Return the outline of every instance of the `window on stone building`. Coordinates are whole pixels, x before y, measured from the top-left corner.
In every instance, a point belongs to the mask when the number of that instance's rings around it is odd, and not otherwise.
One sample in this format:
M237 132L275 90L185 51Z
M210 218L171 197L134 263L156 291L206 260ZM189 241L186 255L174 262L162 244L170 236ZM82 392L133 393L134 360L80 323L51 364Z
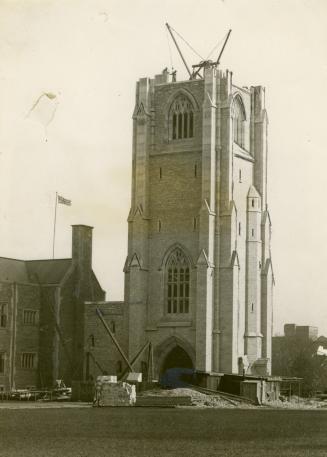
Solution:
M35 310L24 310L23 313L23 323L27 325L35 325L37 322L37 311Z
M238 234L241 235L241 224L239 221L238 228Z
M117 361L116 366L116 370L117 374L121 373L122 371L122 363L121 361Z
M239 173L239 183L243 182L242 181L242 172L240 168Z
M159 178L161 181L162 177L162 169L163 168L159 167Z
M95 338L93 334L91 334L90 337L90 341L91 347L95 347Z
M189 313L189 303L190 281L190 272L189 263L181 249L177 248L170 255L167 261L166 271L167 277L167 314L182 314Z
M193 219L193 230L195 231L197 228L197 219L195 216Z
M115 321L111 321L110 324L110 329L112 333L115 333L116 331L116 326Z
M158 232L161 232L162 225L161 220L158 220Z
M197 175L197 164L195 164L194 167L194 176L196 179Z
M7 312L8 306L7 308L7 303L0 303L0 327L5 328L7 325Z
M36 353L25 352L27 353L21 353L21 368L28 369L32 369L36 368Z
M0 374L4 374L5 370L5 353L0 353Z
M173 140L182 139L192 138L194 130L194 120L193 107L190 101L187 97L183 95L178 95L173 102L170 108L169 115L169 121L171 132L170 138Z
M243 148L244 146L244 121L246 120L244 107L240 96L236 96L234 100L234 104L233 127L233 139L235 143L236 143Z

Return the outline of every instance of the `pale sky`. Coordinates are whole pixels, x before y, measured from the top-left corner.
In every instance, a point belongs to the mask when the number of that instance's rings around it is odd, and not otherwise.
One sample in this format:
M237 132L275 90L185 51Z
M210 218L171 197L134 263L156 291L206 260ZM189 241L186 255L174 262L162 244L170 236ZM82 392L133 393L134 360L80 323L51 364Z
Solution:
M123 299L123 267L127 250L127 219L130 202L132 131L135 85L138 77L152 77L171 64L164 22L168 22L205 58L231 27L232 35L221 60L221 67L233 71L233 82L241 86L260 85L266 86L266 102L269 119L269 205L273 226L272 254L276 282L274 304L274 331L281 332L284 322L319 326L319 334L327 334L327 230L326 179L327 157L326 139L327 73L327 0L114 0L0 0L0 255L22 259L51 258L55 192L73 201L71 207L59 205L55 257L71 257L71 224L81 223L94 226L93 267L110 301ZM30 110L43 93L55 94L56 109L46 128ZM171 43L173 63L179 80L186 79L186 73ZM181 43L190 66L200 60Z

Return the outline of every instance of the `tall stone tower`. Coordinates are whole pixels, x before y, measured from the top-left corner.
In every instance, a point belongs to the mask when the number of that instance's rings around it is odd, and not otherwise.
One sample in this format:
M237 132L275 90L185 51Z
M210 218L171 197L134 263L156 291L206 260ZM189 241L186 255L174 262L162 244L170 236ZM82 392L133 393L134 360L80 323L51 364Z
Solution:
M131 207L129 217L128 255L125 266L125 301L128 311L129 343L129 357L133 356L146 341L151 341L154 351L154 366L157 375L174 366L194 367L198 372L249 373L270 373L272 322L272 300L273 278L270 251L270 237L271 225L267 207L267 116L265 108L265 92L263 87L240 88L232 84L232 72L222 72L208 62L204 69L203 78L183 81L171 81L167 70L151 79L142 77L137 83L134 115Z

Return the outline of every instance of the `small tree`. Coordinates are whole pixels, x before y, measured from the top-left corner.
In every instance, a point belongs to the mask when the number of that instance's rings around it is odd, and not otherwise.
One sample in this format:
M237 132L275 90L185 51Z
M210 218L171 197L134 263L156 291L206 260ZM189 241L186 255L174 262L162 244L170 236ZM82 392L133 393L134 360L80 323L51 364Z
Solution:
M295 335L291 337L283 337L279 339L278 346L274 352L273 363L273 370L274 374L282 376L303 378L303 385L302 389L303 395L308 396L312 395L318 390L325 390L327 387L327 356L316 355L320 343L319 339L314 341L300 337Z

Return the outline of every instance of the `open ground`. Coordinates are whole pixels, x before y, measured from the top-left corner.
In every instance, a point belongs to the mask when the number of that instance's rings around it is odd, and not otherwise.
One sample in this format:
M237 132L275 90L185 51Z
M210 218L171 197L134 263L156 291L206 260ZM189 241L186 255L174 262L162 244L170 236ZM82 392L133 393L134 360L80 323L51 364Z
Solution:
M68 408L64 407L55 409L0 409L0 457L30 457L101 457L176 456L180 457L187 456L235 456L244 457L263 456L267 457L278 456L327 456L327 412L314 410L307 411L262 409L225 409L179 408L173 409L161 408Z

